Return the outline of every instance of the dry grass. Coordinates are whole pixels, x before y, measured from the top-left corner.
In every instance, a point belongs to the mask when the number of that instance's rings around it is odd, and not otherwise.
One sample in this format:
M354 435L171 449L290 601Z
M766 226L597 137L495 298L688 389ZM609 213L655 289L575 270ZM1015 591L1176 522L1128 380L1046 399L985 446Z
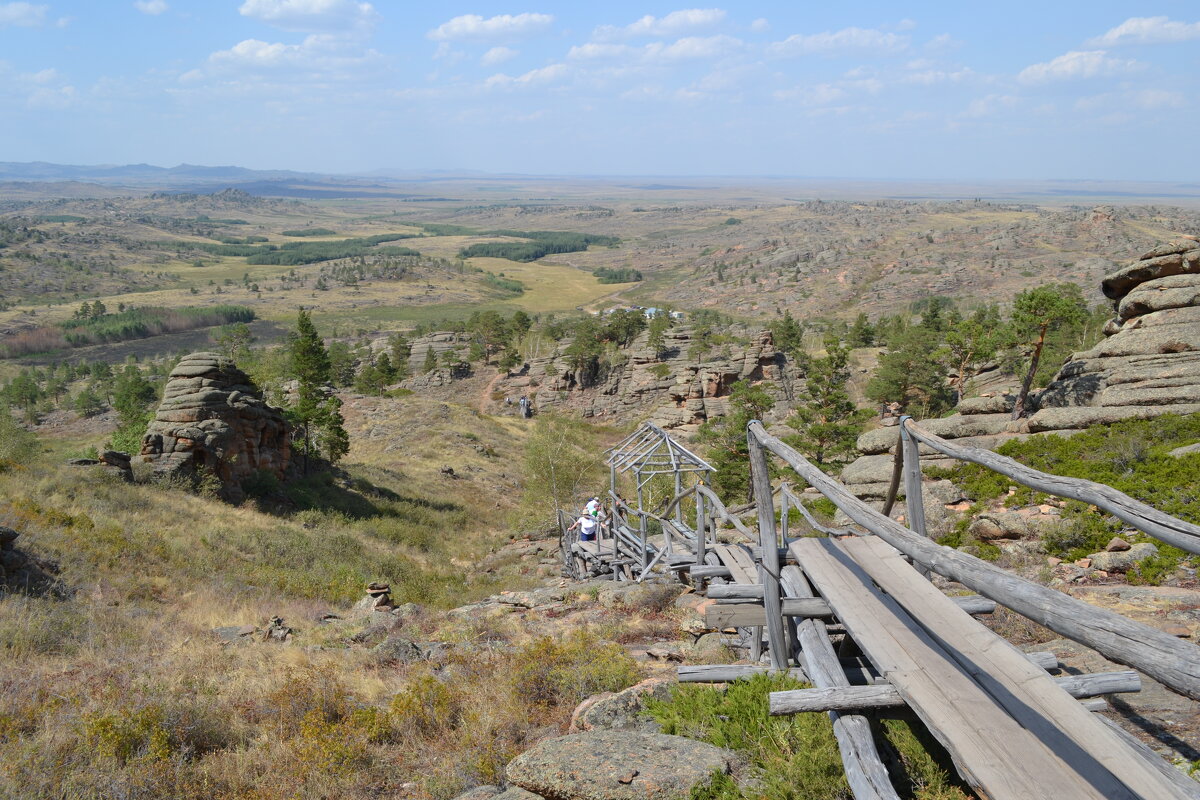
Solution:
M123 484L46 461L0 475L0 523L22 530L21 549L59 562L67 598L0 596L0 651L9 667L0 672L0 798L364 798L404 794L418 798L447 798L472 785L497 781L506 762L538 736L562 729L573 706L588 693L629 685L640 673L620 647L587 633L532 642L516 619L460 621L437 610L531 583L521 562L488 559L496 574L467 577L459 563L474 564L508 539L499 518L517 495L512 465L523 445L524 427L432 401L410 399L346 408L359 433L345 480L312 479L299 488L315 507L280 516L163 486ZM427 609L399 633L417 641L435 638L455 643L446 663L435 673L429 665L385 665L349 637L363 628L361 620L318 624L317 615L331 610L346 618L366 581L390 579L396 601L416 601ZM220 643L209 631L216 626L264 625L277 614L296 630L292 643ZM468 477L450 481L437 471L446 458ZM441 442L440 458L409 458L435 441ZM495 458L475 450L480 443L494 449Z

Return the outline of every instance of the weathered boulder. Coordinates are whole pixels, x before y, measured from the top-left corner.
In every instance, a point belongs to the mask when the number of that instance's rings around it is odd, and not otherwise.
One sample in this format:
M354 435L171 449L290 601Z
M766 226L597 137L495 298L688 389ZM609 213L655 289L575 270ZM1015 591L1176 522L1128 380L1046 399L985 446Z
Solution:
M262 471L282 480L290 459L288 426L279 409L268 406L250 379L229 359L218 354L201 352L184 357L170 374L161 403L142 441L141 460L150 463L158 474L193 474L199 471L209 472L221 480L223 497L236 501L244 497L241 482Z
M1125 572L1134 565L1157 555L1157 547L1153 544L1144 542L1131 545L1127 550L1105 551L1088 555L1092 568L1112 572Z
M664 678L650 678L620 692L606 692L586 699L572 712L571 731L608 730L635 730L661 734L661 728L657 722L644 714L648 699L668 700L675 682Z
M505 775L510 782L550 800L663 800L686 797L693 787L707 782L715 771L730 772L736 757L732 752L704 743L680 737L633 731L591 731L542 741L509 763Z

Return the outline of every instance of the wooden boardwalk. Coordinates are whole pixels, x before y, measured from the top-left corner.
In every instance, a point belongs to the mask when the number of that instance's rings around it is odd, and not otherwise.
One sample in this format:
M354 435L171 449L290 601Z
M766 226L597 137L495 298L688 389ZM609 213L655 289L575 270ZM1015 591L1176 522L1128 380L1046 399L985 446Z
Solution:
M857 800L898 800L895 779L876 745L872 714L909 711L944 745L962 779L982 798L993 800L1133 800L1200 799L1200 786L1097 712L1110 708L1102 696L1140 690L1142 677L1134 670L1054 677L1046 671L1058 665L1052 653L1023 653L971 616L991 613L999 604L1151 676L1178 693L1200 700L1200 647L1022 578L925 538L917 442L997 470L1039 490L1088 499L1152 536L1200 551L1200 528L1135 502L1110 487L1039 473L966 448L949 445L902 421L891 496L905 475L906 527L869 507L756 422L749 424L748 441L758 524L753 531L706 487L710 467L651 425L629 437L614 453L612 499L618 522L609 541L575 543L563 549L613 577L642 580L656 571L687 580L710 597L704 616L710 629L739 633L730 643L745 650L750 664L679 667L680 681L729 681L761 672L787 672L816 688L771 694L771 714L818 712L830 715L848 781ZM787 486L771 487L767 453L778 457L833 503L855 524L836 528L820 525ZM677 471L675 497L655 511L642 507L643 474L686 463L698 481L686 489ZM636 474L640 496L636 509L619 499L617 467ZM928 578L933 572L959 582L980 594L948 598ZM804 538L789 537L789 508L799 512ZM695 514L684 513L683 501L696 502Z

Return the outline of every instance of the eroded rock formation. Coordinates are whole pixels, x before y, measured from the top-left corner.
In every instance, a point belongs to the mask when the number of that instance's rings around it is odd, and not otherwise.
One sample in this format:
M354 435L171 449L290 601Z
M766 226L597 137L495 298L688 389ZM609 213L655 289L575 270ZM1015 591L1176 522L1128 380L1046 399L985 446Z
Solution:
M528 396L536 409L565 408L589 417L619 420L642 418L686 436L708 419L728 414L730 389L738 380L767 381L780 399L789 398L795 371L774 344L770 331L758 332L749 345L713 351L699 356L694 352L694 342L689 326L679 325L666 332L661 350L657 353L649 346L645 332L627 350L625 363L597 385L585 387L563 354L570 342L562 341L554 352L531 361L519 372L499 381L495 388L510 399Z
M1090 350L1073 354L1037 401L1040 410L1029 419L1030 431L1058 430L1172 413L1200 412L1200 241L1185 239L1153 249L1134 262L1107 276L1102 283L1103 293L1114 301L1116 316L1104 329L1108 337Z
M289 428L279 409L268 406L250 379L229 358L213 353L202 352L185 356L170 374L162 402L142 441L141 459L152 464L157 474L194 474L203 469L221 480L224 495L231 500L240 500L244 494L240 483L261 470L283 479L290 459Z

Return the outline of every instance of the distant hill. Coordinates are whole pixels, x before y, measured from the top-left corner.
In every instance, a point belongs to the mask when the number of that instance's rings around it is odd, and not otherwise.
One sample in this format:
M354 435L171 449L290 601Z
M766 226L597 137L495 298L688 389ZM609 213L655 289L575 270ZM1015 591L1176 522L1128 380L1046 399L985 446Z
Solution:
M67 165L44 162L0 162L0 181L84 181L128 185L191 185L203 183L222 183L270 180L319 179L320 175L283 170L256 170L234 166L203 166L184 164L168 168L146 164L124 165Z

